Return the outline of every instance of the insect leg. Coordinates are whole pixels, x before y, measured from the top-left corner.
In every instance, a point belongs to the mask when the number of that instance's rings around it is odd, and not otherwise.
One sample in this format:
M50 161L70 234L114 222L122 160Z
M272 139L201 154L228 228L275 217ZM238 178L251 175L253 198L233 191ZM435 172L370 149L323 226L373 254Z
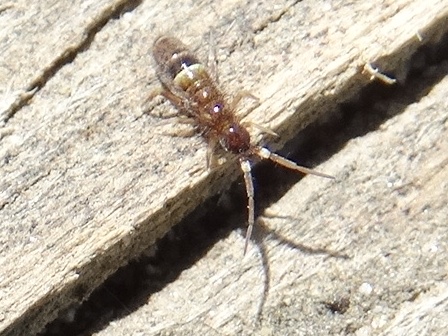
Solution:
M152 114L151 110L155 107L151 104L148 104L157 97L162 96L173 104L174 104L176 108L183 110L184 102L183 98L180 98L164 87L158 87L150 92L146 99L144 101L141 106L143 113ZM169 119L179 116L179 111L175 111L171 113L165 113L162 115L157 115L158 118Z
M261 125L257 123L255 123L251 121L245 121L241 124L247 127L253 127L257 128L264 133L266 133L275 137L279 137L279 135L275 132L269 128Z
M211 31L209 35L209 50L207 64L208 70L210 71L211 77L217 82L215 83L219 83L219 74L217 68L217 67L216 46L213 31Z
M214 155L215 150L218 142L217 139L213 138L210 138L208 142L206 156L207 165L207 169L209 170L215 166L217 162L215 161L217 161Z
M254 95L248 91L244 90L240 90L237 94L232 100L229 105L229 110L234 111L235 111L237 106L240 102L241 100L245 98L249 98L257 102L255 104L243 113L245 114L239 117L243 118L247 116L247 115L260 105L260 103L259 98Z

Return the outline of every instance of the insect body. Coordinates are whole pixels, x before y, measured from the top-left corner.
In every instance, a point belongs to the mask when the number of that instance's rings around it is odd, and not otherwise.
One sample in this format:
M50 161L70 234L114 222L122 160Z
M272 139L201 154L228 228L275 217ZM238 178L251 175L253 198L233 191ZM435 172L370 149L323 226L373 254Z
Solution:
M244 250L246 254L254 223L254 190L251 170L250 159L255 156L275 162L287 168L307 174L312 174L324 177L331 178L331 176L303 167L264 148L251 143L249 132L241 123L234 111L237 104L244 94L237 95L231 103L227 104L223 94L217 87L204 66L187 48L181 41L172 37L162 36L157 38L153 46L153 55L157 65L157 73L162 86L157 92L169 100L185 115L191 118L197 127L199 132L208 143L209 149L213 149L218 142L223 149L238 156L244 178L248 199L248 225Z

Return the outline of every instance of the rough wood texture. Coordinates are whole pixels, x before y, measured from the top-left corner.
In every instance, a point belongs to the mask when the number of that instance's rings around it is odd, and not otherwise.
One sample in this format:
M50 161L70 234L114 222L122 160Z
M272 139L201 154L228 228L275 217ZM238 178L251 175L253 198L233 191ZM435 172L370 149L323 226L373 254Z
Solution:
M163 134L167 127L156 118L142 113L141 105L156 82L149 47L160 32L174 33L207 56L207 47L199 49L212 29L218 54L220 80L230 93L243 88L256 94L263 103L247 118L280 132L279 146L336 104L354 95L370 81L359 72L366 62L375 62L382 70L394 72L399 80L405 80L409 59L421 44L438 39L448 28L448 10L444 0L384 1L380 2L310 2L284 1L273 6L271 1L244 4L185 1L173 6L171 2L132 2L133 11L117 15L126 3L79 2L45 2L45 9L22 3L0 5L2 44L0 66L1 113L0 184L0 332L5 335L37 332L62 310L83 299L110 274L145 249L206 198L230 183L239 174L232 160L211 172L205 171L205 146L199 138L178 138ZM350 309L378 311L344 326L366 333L397 333L411 315L426 316L428 304L434 305L433 315L446 309L446 242L446 155L446 111L446 101L430 117L427 110L411 107L372 134L354 141L320 169L337 175L337 182L302 180L299 195L290 194L270 211L301 220L300 230L290 220L277 226L275 216L266 224L290 239L348 252L350 260L304 255L270 240L267 249L272 272L268 299L261 314L265 322L260 332L275 334L277 320L289 325L296 333L324 332L338 324L334 316L331 323L316 314L316 298L321 292L350 297ZM251 322L258 312L264 274L254 251L241 263L242 239L233 237L219 243L205 258L164 291L134 315L109 328L122 328L107 334L148 334L164 331L218 334L252 333ZM446 97L446 84L426 104ZM429 221L428 206L441 210ZM409 139L410 146L397 150L401 139ZM418 276L425 266L434 268L430 274ZM394 300L394 294L401 303L393 307L383 304ZM414 290L404 299L403 294L409 286L411 280ZM406 122L417 131L409 132L399 123ZM385 274L395 280L388 288ZM395 155L387 155L386 148L395 149ZM375 161L368 159L367 145ZM392 193L395 204L385 198ZM412 265L418 257L418 272ZM156 106L156 112L168 107Z
M253 335L443 335L448 328L448 232L447 228L448 210L448 124L447 111L448 76L419 101L408 106L404 102L417 91L426 87L427 82L418 83L404 95L375 108L393 116L377 130L349 142L346 147L319 168L336 173L336 181L317 181L311 175L300 181L281 199L265 211L258 224L263 228L258 245L252 246L249 254L241 261L242 236L235 233L219 243L202 259L162 291L151 296L148 302L128 316L112 323L96 335L162 334L167 335ZM448 63L425 75L429 78L448 72ZM338 251L339 255L331 255L331 251Z

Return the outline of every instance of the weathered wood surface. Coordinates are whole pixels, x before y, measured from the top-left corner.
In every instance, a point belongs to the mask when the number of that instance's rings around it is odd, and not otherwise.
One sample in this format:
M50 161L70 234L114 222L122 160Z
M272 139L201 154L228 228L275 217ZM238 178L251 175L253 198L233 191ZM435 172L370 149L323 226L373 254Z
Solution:
M143 114L141 105L156 81L148 50L157 34L166 31L177 35L196 48L207 39L209 30L213 30L218 55L220 80L230 93L242 88L255 92L262 103L248 118L280 132L279 145L336 104L352 96L370 81L359 73L365 62L373 62L405 79L409 59L421 44L439 38L448 28L445 1L402 1L374 3L312 2L287 1L274 6L271 2L241 5L237 3L183 2L174 6L164 1L136 3L134 10L103 23L121 3L45 3L46 8L37 8L24 4L0 5L2 20L1 72L2 108L0 210L0 331L5 334L35 333L62 310L85 297L112 272L145 249L187 213L238 175L233 161L212 172L205 171L205 146L199 138L177 138L162 133L167 128L154 117ZM276 333L278 320L300 333L323 332L338 325L334 315L331 323L316 313L316 301L334 294L351 297L351 309L372 312L343 325L360 332L391 333L403 327L409 316L434 316L446 309L446 195L446 101L432 111L413 106L385 124L385 128L358 139L318 169L335 174L337 181L317 181L310 176L300 182L298 197L294 190L268 212L299 220L280 224L273 214L266 225L291 240L347 252L350 260L304 255L273 240L266 242L271 274L269 294L262 312L264 334ZM162 331L227 334L241 331L250 334L263 290L263 272L255 249L241 262L242 239L236 235L216 245L206 257L138 311L110 327L109 334L150 334ZM428 107L446 96L446 83L428 96ZM403 294L407 290L421 295L407 306ZM397 150L402 139L409 139L410 145ZM419 132L408 132L403 121ZM366 298L368 284L374 288ZM385 305L396 298L395 307ZM434 268L426 274L423 265ZM30 21L30 30L21 24Z
M448 182L448 119L447 115L448 75L439 83L419 101L408 106L403 102L426 87L428 82L418 83L403 96L378 105L375 109L394 116L382 124L380 128L349 142L346 147L318 168L335 173L336 181L317 181L311 175L300 181L282 198L264 212L259 221L263 228L258 246L252 246L247 256L241 260L242 235L234 233L214 246L207 255L162 291L151 296L146 304L122 319L113 322L96 335L162 334L167 335L253 335L442 335L446 333L448 317ZM440 73L448 73L448 62L425 76L429 78L439 77ZM330 305L343 304L348 303L343 312L331 313ZM340 257L331 255L331 251L339 251ZM320 253L307 251L306 246Z

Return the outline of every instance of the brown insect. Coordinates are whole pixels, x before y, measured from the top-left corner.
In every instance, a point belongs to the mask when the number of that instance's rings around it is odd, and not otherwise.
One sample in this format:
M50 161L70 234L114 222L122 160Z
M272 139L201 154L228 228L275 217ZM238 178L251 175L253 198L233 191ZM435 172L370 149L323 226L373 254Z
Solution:
M254 224L254 189L251 169L250 158L256 156L262 159L268 159L287 168L306 174L311 174L332 179L332 176L315 171L299 165L283 157L271 152L266 148L252 144L249 133L235 114L236 105L245 96L251 95L246 92L242 91L228 104L223 93L218 88L208 73L206 68L188 49L181 41L175 38L166 36L160 36L155 40L152 51L157 65L157 74L162 87L150 96L162 95L172 103L181 113L190 118L196 127L198 132L208 142L208 153L207 162L209 163L215 145L219 143L224 150L233 153L237 156L243 173L248 199L248 227L245 241L244 254L246 253Z

